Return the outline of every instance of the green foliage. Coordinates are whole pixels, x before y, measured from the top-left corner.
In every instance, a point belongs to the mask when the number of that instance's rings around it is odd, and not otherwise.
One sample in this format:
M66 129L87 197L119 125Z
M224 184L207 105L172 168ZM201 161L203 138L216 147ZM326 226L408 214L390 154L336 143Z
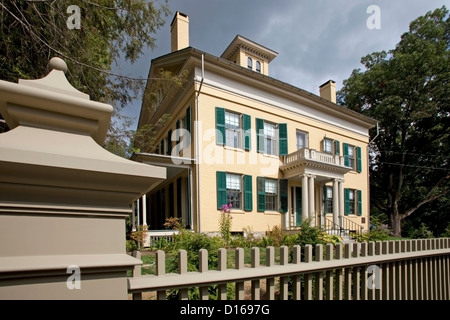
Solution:
M138 245L136 241L134 240L126 240L126 251L128 252L132 252L138 250Z
M87 93L93 101L116 102L122 106L126 105L142 87L146 83L136 81L125 76L114 76L111 72L112 63L119 64L124 61L135 62L143 52L144 47L154 48L156 42L153 36L165 23L164 19L170 12L166 2L158 6L157 2L142 0L100 0L96 1L76 0L60 0L56 1L0 1L0 11L2 18L0 29L0 37L2 41L0 48L0 78L9 81L16 82L19 78L34 79L47 75L49 57L58 56L66 60L69 70L67 76L72 85L81 91ZM80 7L81 29L69 29L66 23L70 15L66 11L71 4Z
M226 247L229 247L231 240L231 229L232 225L231 208L231 204L226 206L226 204L222 206L221 211L221 215L219 219L219 228L221 236L224 241Z
M377 137L370 146L371 150L370 169L371 211L383 213L388 219L394 235L401 236L402 221L414 214L424 218L433 204L443 199L439 206L445 208L449 206L450 177L448 173L450 166L448 159L450 152L450 120L448 110L450 91L448 80L450 76L450 28L449 11L443 6L416 19L410 23L409 31L403 34L395 49L372 53L360 59L366 70L355 69L338 94L339 103L351 109L362 113L379 121L379 129Z
M447 227L443 233L442 232L441 237L450 237L450 222L447 226Z
M420 227L413 231L409 236L410 238L415 239L423 239L434 238L434 234L430 231L426 224L422 223Z

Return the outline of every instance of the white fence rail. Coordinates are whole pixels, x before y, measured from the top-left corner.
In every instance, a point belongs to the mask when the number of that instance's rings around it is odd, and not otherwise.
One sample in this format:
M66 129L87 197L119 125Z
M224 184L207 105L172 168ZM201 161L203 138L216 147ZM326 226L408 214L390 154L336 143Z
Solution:
M378 299L401 300L450 300L450 238L445 238L434 239L404 240L332 245L317 245L314 249L310 244L303 247L295 246L290 250L286 246L280 247L279 263L275 264L275 247L266 247L265 265L260 265L260 248L251 248L252 257L250 266L244 266L244 250L240 248L235 249L235 269L227 268L227 249L218 249L218 269L208 271L208 252L204 249L199 251L199 272L187 272L187 252L183 250L178 251L178 273L165 273L165 251L156 251L156 275L141 275L140 267L135 268L133 276L128 278L128 292L136 299L142 299L143 292L156 292L155 299L166 299L168 290L177 289L179 299L188 299L188 288L198 287L201 301L210 299L209 287L217 284L217 299L227 300L227 284L234 284L235 300L251 299L256 300L290 299L299 300L367 300ZM266 288L260 288L263 280Z

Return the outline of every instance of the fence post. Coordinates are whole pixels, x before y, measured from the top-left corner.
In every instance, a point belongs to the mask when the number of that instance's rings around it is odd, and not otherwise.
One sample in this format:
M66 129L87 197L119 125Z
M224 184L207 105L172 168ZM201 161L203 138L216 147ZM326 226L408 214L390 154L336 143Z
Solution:
M227 268L227 250L224 248L220 248L218 252L218 271L225 271ZM227 300L227 284L219 284L218 287L218 300Z
M133 277L140 277L141 275L141 265L139 264L134 266L132 274ZM142 293L140 292L138 293L133 293L132 295L132 299L135 300L142 300ZM141 253L137 250L136 250L132 252L132 256L137 259L141 260Z
M333 298L333 280L334 282L333 275L333 270L327 270L326 272L325 279L326 283L325 284L326 297L324 298L327 300L332 300ZM328 262L329 261L333 260L333 244L329 243L327 243L326 247L326 251L325 258Z
M368 300L373 298L373 292L372 290L368 291L368 277L367 266L362 266L361 269L361 288L360 299L363 300ZM360 256L363 257L370 255L370 251L372 250L372 255L373 253L373 242L364 242L362 243L361 244L361 252Z
M274 300L275 297L274 286L275 285L273 276L271 277L266 279L266 300ZM269 245L266 249L266 266L268 267L272 267L275 265L274 254L274 247Z
M353 300L360 300L360 291L361 275L360 268L361 267L357 266L352 268L353 288ZM360 256L361 244L362 243L356 242L354 243L353 244L353 253L352 251L353 258L357 258Z
M281 276L280 279L280 300L288 300L288 276ZM281 246L280 249L280 265L287 265L288 263L288 247L286 246Z
M349 268L345 268L344 281L344 299L347 300L351 300L352 298L352 294L351 290L352 286L352 278L351 274L352 268L348 267ZM351 245L350 243L346 243L344 247L344 257L345 259L349 259L351 255Z
M156 253L156 274L157 276L161 276L165 275L166 271L165 266L165 251L161 250L157 250ZM166 290L159 290L161 291L157 291L157 299L160 300L165 300L166 298Z
M257 247L253 247L251 250L251 267L254 268L259 268L260 266L260 249ZM260 281L261 280L257 279L251 281L251 294L252 300L260 300Z
M343 269L339 267L336 271L336 300L343 300L343 286L344 282ZM336 245L335 252L335 259L338 260L342 259L343 251L343 245L340 243Z
M204 273L208 272L208 251L205 249L200 249L199 252L199 272ZM202 300L208 300L209 298L208 286L203 286L199 288L200 298Z
M187 257L187 251L181 248L178 252L178 274L182 275L187 273L187 266L188 262ZM182 300L188 300L189 296L188 295L188 289L184 288L179 290L179 299Z
M20 80L15 83L0 80L0 112L11 130L0 135L0 231L0 266L7 262L8 268L0 270L0 299L79 300L128 300L127 272L143 262L126 253L125 239L126 219L132 211L131 204L166 178L166 169L130 161L106 151L103 147L113 111L112 105L91 100L88 95L74 88L66 79L67 65L61 58L51 58L49 67L51 71L43 78L35 80ZM73 288L69 268L75 265L80 277Z
M244 268L244 249L242 248L236 248L235 255L235 268L239 270ZM238 300L244 300L245 296L244 287L244 282L240 281L235 283L235 299Z
M292 296L293 300L300 300L301 298L301 275L297 274L296 274L292 276ZM293 264L300 264L301 262L301 246L297 245L293 245Z
M312 275L311 273L307 273L305 274L304 275L304 284L305 300L312 300L313 298L312 285L313 278L312 280ZM311 263L312 261L312 247L310 244L306 244L308 245L305 245L305 263Z

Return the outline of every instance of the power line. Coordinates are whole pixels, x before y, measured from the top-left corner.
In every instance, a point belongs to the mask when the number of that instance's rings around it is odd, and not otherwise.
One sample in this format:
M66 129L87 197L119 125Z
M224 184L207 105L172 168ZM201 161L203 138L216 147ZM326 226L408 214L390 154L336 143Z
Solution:
M380 164L384 164L400 166L409 167L424 169L436 170L449 171L450 171L450 169L448 168L444 168L432 167L424 166L412 165L396 163L388 162L377 162Z

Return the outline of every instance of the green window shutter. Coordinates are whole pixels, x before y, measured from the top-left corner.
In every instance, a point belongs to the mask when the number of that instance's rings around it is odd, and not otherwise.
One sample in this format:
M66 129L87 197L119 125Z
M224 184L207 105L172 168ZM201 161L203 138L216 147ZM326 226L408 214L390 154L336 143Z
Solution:
M247 211L251 211L253 210L252 205L252 176L248 175L244 175L244 210Z
M251 147L251 131L250 133L251 127L251 118L249 115L243 114L242 117L243 124L243 128L244 150L249 151L250 151Z
M348 144L344 143L343 142L343 147L344 161L344 165L346 166L350 166L350 164L348 154Z
M223 205L227 204L227 200L226 179L226 172L222 172L218 171L216 173L217 194L217 209L219 210L221 209Z
M329 213L327 193L327 188L329 188L325 185L323 189L324 195L324 212L325 214Z
M287 124L283 123L279 123L281 124L278 124L279 144L279 155L282 156L287 155L288 153L287 134Z
M350 190L348 189L344 189L344 205L345 203L344 210L344 214L347 215L350 213L350 198L349 193L350 195Z
M280 212L284 213L288 212L288 180L287 180L284 179L279 181L280 189Z
M362 214L362 192L361 190L357 190L357 212L358 216L361 216Z
M171 155L172 143L172 130L170 130L168 131L167 142L166 151L166 155Z
M263 153L265 152L264 133L264 120L262 119L258 119L257 117L256 122L257 141L257 152Z
M266 204L265 187L265 178L263 177L257 177L257 203L258 209L257 207L258 212L264 212L266 208Z
M215 110L216 114L216 141L217 145L225 145L226 134L225 125L225 109L217 107L216 108Z
M362 172L362 168L361 155L361 149L360 147L356 147L356 159L357 161L356 170L359 174L360 173Z
M336 155L340 155L340 142L337 140L335 140L334 143L335 153Z

